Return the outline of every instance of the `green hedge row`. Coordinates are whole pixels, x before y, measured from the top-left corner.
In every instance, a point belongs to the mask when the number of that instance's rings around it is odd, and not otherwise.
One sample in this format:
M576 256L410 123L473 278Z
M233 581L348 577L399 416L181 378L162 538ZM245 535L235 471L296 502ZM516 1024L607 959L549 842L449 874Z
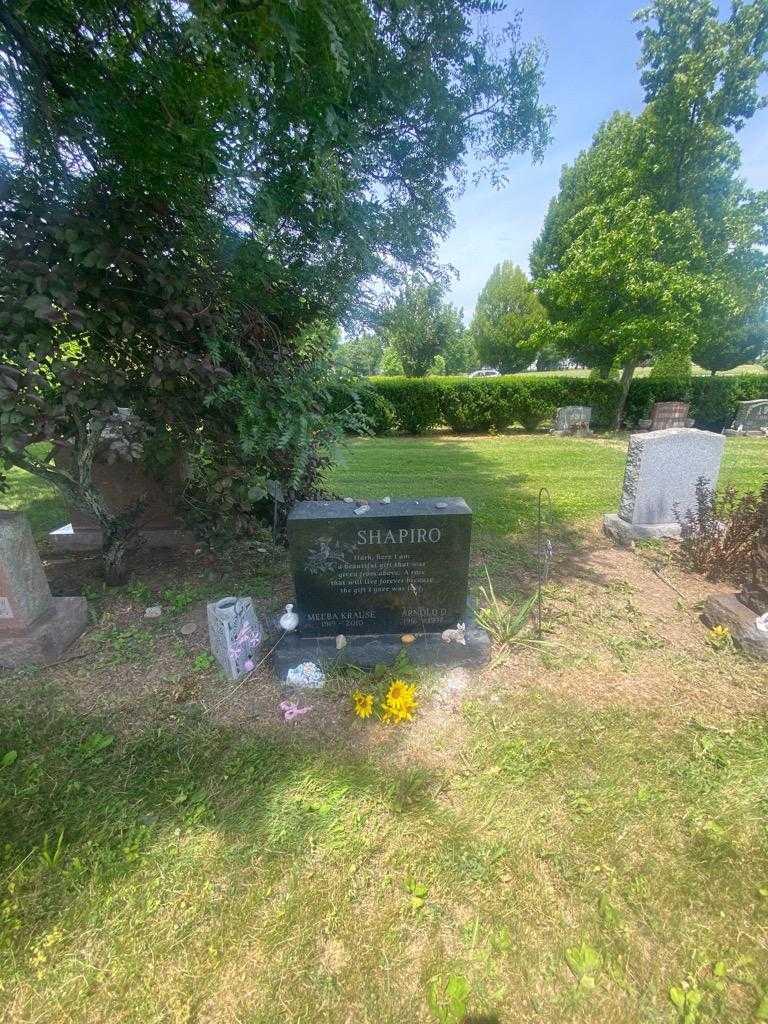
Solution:
M369 378L360 388L360 400L376 434L420 434L443 424L458 433L487 433L518 424L531 431L553 418L556 407L567 405L587 405L593 407L592 424L597 429L612 428L620 393L619 382L542 374L526 374L487 378L443 377L416 378L392 377ZM718 431L733 421L738 401L768 397L768 373L717 377L696 376L685 378L638 378L632 382L626 407L625 422L630 428L649 414L655 401L688 400L697 426Z

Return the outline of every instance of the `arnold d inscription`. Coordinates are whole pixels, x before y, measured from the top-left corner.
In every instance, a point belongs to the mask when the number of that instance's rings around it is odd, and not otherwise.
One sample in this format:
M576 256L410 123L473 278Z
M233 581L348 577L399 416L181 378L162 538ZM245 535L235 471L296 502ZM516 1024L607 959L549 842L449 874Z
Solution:
M439 631L465 619L472 512L462 498L429 498L373 503L362 513L348 502L301 501L288 516L288 535L295 586L300 635L311 636L355 635Z

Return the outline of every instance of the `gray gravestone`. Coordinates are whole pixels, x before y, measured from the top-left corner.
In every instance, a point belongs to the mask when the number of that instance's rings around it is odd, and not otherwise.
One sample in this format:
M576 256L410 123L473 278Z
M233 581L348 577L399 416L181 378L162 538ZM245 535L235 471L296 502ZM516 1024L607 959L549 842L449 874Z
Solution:
M674 428L630 436L624 481L618 515L612 514L604 517L604 528L610 535L623 542L634 539L658 537L679 537L681 532L680 520L690 508L695 507L697 481L703 477L711 487L716 487L725 440L722 435L688 428Z
M27 520L21 512L0 512L0 666L13 668L28 664L54 661L84 629L88 622L87 603L83 597L52 597Z
M254 661L262 639L262 631L254 610L251 598L230 596L207 604L207 612L211 652L229 679L233 681L254 668Z
M558 407L552 429L552 433L563 434L587 434L591 433L590 427L592 411L591 407L583 406Z
M295 608L300 621L296 632L283 637L275 657L283 679L288 668L300 662L338 660L364 666L393 660L404 649L402 637L416 637L405 645L413 662L440 664L475 663L488 657L488 637L475 626L467 607L472 512L463 499L450 497L369 502L301 501L288 516L288 538L296 593ZM442 641L441 633L447 629L454 629L460 621L466 624L465 644ZM343 633L347 644L336 645L336 637Z
M768 432L768 399L754 400L738 402L736 417L731 428L724 431L727 436L765 436Z

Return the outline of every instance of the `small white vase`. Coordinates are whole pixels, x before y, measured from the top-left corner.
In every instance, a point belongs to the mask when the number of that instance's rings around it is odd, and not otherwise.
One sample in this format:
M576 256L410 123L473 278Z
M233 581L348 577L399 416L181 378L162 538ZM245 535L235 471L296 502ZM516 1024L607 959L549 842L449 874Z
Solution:
M293 611L293 605L288 603L285 607L285 611L279 620L279 624L282 629L287 632L293 631L297 628L299 620L298 614Z

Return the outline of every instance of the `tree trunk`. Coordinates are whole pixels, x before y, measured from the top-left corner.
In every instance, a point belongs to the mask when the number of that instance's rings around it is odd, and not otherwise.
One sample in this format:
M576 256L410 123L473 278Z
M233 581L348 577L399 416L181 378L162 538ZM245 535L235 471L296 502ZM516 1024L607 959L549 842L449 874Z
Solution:
M636 362L628 362L623 366L621 381L621 392L615 420L615 429L620 431L622 424L626 403L633 376L636 366Z
M131 544L131 538L117 534L113 534L108 538L105 532L102 553L105 583L109 586L118 586L125 582L128 574L127 557Z
M145 507L145 501L143 497L128 509L116 514L109 510L101 495L93 485L92 476L93 461L103 426L89 430L81 430L74 446L74 472L64 470L28 457L26 452L8 457L8 461L24 469L56 487L70 503L96 519L102 531L103 541L102 553L105 579L108 585L118 585L124 582L127 574L127 556L136 544L139 525L138 520Z

